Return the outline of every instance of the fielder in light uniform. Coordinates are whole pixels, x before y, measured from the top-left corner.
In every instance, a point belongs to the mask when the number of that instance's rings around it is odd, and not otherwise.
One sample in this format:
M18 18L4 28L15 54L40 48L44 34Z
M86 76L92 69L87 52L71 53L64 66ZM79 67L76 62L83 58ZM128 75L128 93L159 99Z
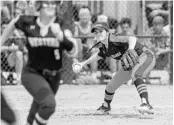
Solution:
M26 46L28 50L28 55L29 57L28 62L24 68L22 74L22 83L27 91L30 93L33 99L27 120L27 125L46 125L49 119L55 111L56 105L55 95L57 91L59 86L61 73L60 70L62 67L62 53L65 49L69 56L74 56L78 53L77 50L77 45L76 41L73 37L68 25L65 25L66 20L61 20L57 17L56 10L56 6L60 5L60 1L37 1L36 5L39 12L40 12L40 16L30 16L22 15L15 19L9 24L5 30L1 40L3 46L5 42L9 37L10 35L16 28L22 30L25 34L27 41Z
M74 64L73 65L77 64L75 70L75 72L80 72L84 66L90 63L94 60L98 60L102 58L109 57L116 59L121 61L122 66L119 70L119 71L114 74L113 77L106 87L105 92L104 102L102 104L98 109L100 111L107 113L111 110L110 104L113 98L115 92L121 85L125 83L129 80L130 80L131 78L134 83L141 98L142 103L139 108L138 108L141 113L146 113L153 114L154 112L152 107L149 102L148 98L148 94L146 86L143 80L144 77L152 70L155 65L155 59L154 54L140 43L139 42L136 37L132 36L120 36L109 33L109 29L108 24L104 23L97 23L93 26L92 31L95 35L94 39L98 41L96 42L101 42L101 46L99 49L100 51L95 54L85 61L81 62L78 62ZM77 66L78 64L79 66L78 68Z

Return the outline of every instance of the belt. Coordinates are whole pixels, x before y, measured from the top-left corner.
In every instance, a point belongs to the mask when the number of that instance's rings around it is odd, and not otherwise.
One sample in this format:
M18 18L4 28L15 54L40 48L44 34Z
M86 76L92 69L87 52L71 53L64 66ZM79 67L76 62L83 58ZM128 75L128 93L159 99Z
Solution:
M38 72L43 75L54 76L56 76L58 72L59 74L61 70L52 70L44 68L41 68L40 66L40 68L36 66L31 64L32 63L28 63L27 66L33 68Z
M55 70L43 69L44 70L40 70L43 75L45 75L56 76L56 74L60 71L58 70L59 71Z

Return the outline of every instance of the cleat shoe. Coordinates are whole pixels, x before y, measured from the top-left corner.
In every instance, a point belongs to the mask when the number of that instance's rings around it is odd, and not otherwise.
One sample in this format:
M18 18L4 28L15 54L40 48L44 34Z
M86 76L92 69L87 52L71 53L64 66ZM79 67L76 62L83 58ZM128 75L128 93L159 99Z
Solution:
M109 112L111 109L110 104L108 107L104 106L104 103L102 103L102 106L101 106L96 110L103 113L109 114Z
M138 109L139 112L143 114L147 113L148 114L154 114L154 112L153 108L150 104L142 103Z

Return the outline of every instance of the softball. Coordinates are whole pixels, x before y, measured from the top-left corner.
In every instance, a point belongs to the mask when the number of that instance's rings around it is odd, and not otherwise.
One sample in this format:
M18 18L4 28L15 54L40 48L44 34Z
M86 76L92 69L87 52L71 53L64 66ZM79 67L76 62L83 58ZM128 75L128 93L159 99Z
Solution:
M73 71L76 73L77 73L81 71L82 67L80 64L76 63L75 62L72 66Z

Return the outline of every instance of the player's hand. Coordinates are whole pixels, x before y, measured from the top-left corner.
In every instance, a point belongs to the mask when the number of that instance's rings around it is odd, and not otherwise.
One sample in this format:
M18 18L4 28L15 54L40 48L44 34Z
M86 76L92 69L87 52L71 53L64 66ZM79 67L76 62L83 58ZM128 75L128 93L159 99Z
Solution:
M79 73L82 69L83 67L83 63L77 62L76 62L72 64L72 69L75 73Z
M52 32L60 42L63 41L63 31L61 29L59 24L57 23L53 23L51 26L51 30Z

